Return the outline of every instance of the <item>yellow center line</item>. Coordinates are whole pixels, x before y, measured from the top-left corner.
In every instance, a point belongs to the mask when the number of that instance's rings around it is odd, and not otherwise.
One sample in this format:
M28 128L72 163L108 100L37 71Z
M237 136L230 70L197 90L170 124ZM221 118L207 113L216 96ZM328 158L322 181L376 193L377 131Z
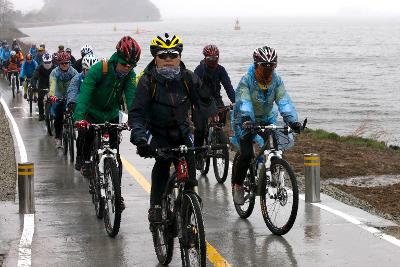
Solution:
M133 165L124 158L121 155L121 159L124 169L132 176L133 176L140 186L148 193L150 193L151 185L143 175L138 171L136 169ZM228 263L214 247L207 241L206 240L207 250L207 256L209 260L214 266L219 267L231 267L232 265Z

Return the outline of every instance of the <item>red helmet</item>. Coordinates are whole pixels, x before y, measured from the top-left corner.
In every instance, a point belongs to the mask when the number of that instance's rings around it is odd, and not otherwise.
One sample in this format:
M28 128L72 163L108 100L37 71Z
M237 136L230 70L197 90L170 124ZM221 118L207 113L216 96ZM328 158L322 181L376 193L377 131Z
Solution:
M70 54L66 53L68 52L63 51L59 53L58 54L57 60L60 62L58 63L69 62L71 58Z
M217 46L215 45L208 45L203 48L203 55L206 57L218 57L219 55L219 50Z
M124 36L118 43L116 47L118 56L126 61L130 64L136 65L140 58L141 50L140 46L139 45L132 37L128 36Z

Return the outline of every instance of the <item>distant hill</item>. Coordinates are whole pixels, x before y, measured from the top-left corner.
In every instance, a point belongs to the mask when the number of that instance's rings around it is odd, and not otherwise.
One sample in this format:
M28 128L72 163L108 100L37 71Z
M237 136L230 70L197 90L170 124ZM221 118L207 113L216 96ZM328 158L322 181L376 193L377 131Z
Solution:
M151 21L160 20L161 16L158 8L148 0L70 0L66 1L54 0L45 0L45 3L43 7L40 11L30 13L24 16L19 22L26 23L45 23L49 22L56 23L87 22L118 22L141 21Z

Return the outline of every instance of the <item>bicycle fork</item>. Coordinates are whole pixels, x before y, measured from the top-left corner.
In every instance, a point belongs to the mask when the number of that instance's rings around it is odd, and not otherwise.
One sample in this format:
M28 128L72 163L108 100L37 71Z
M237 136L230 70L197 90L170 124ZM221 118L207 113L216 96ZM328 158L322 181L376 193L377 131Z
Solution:
M98 165L100 185L100 190L101 198L106 199L106 184L104 172L104 161L107 159L111 159L116 162L117 168L119 168L117 159L116 161L115 158L115 153L117 153L116 149L99 149L98 152L98 154L100 158ZM112 153L110 154L104 154L105 151L109 151Z

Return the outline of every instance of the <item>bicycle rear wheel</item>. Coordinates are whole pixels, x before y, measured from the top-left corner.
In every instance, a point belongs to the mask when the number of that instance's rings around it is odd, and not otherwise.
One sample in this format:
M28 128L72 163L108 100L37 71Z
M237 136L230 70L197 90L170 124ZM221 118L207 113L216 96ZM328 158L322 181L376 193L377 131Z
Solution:
M219 183L223 183L226 181L228 173L229 167L229 153L228 148L226 148L219 150L215 151L216 154L214 155L213 160L213 166L215 177L218 182ZM213 132L215 133L214 137L212 141L212 144L227 144L227 139L225 135L222 130L221 130Z
M206 246L204 224L199 201L198 196L189 192L183 193L182 202L182 206L181 210L182 222L181 228L183 233L180 241L182 264L184 266L206 266Z
M119 171L118 171L115 159L108 158L104 160L104 177L106 189L106 193L104 218L104 222L105 228L109 236L114 237L118 234L120 227L122 208L121 188L120 183Z
M274 158L271 163L271 177L267 177L265 166L262 167L260 171L260 185L261 187L260 192L261 196L260 199L261 209L264 220L269 230L276 235L283 235L290 231L296 219L298 208L299 195L297 182L293 171L289 164L284 159Z
M162 207L163 223L161 224L155 224L151 226L154 247L157 258L160 264L164 265L168 265L171 261L173 256L174 246L174 238L173 234L174 220L171 220L174 216L169 200L163 199L162 203Z
M244 199L245 201L243 205L240 205L234 204L236 210L239 216L244 219L248 218L252 213L254 208L255 202L255 198L256 196L254 187L255 185L255 178L251 166L247 172L247 173L243 183L244 191ZM232 169L232 181L234 180L233 177L235 177L238 163L238 159L240 154L240 150L239 152L237 152L234 158ZM232 188L232 197L233 195L233 186Z

